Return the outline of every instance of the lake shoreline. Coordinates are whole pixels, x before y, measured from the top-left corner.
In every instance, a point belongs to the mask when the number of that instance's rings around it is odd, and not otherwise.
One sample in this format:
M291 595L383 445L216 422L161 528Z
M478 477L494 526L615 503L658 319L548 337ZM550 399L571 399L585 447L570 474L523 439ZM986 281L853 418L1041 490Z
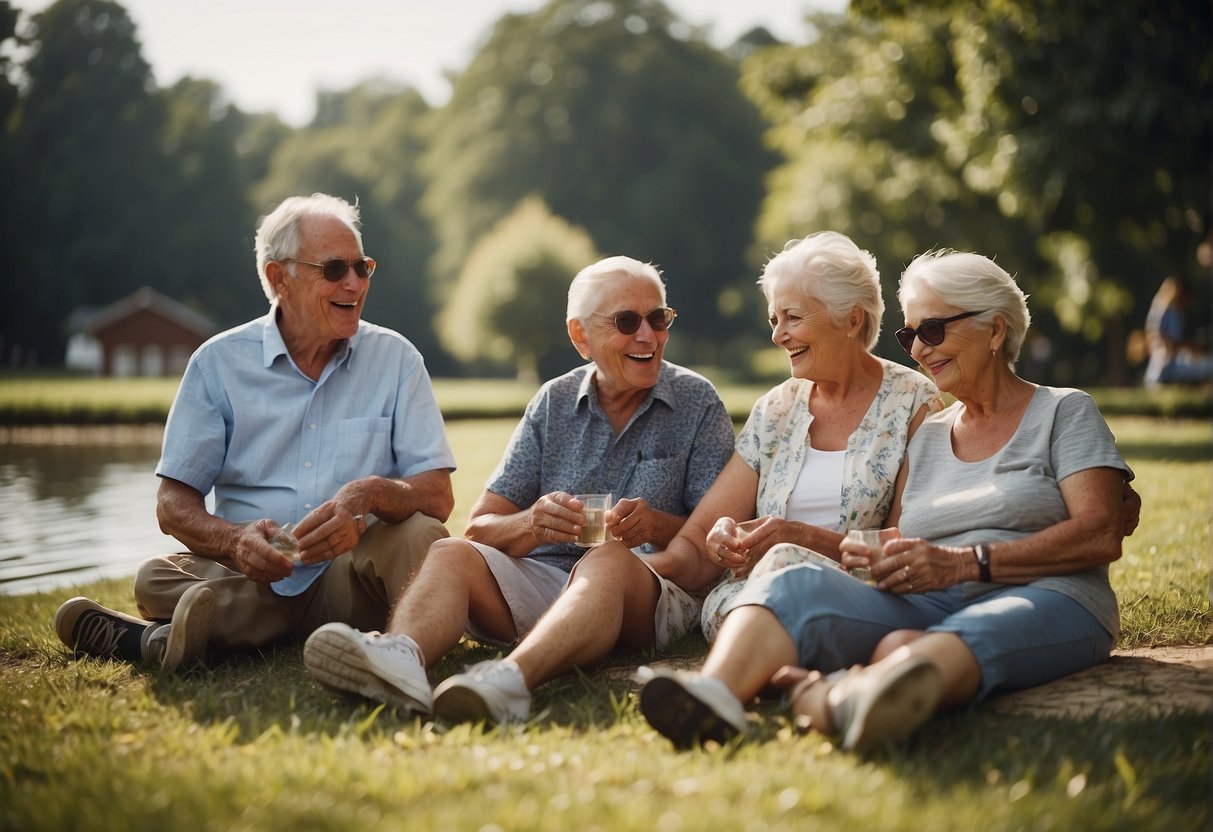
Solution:
M139 424L55 424L33 425L0 425L0 444L15 446L66 446L79 445L110 446L161 445L165 425L161 423L143 423Z

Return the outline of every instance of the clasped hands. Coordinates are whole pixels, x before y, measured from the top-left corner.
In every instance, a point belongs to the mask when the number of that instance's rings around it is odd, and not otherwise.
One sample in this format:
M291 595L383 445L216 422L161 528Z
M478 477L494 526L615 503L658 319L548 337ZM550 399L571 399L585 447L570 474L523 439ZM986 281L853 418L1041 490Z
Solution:
M706 555L708 560L715 565L732 570L734 577L743 577L749 574L755 564L775 545L782 542L794 542L794 530L790 521L773 515L769 515L740 523L729 517L719 518L706 536Z
M350 551L356 546L367 527L365 516L344 503L335 499L326 502L309 513L290 531L298 545L297 557L293 557L276 546L274 541L282 529L274 520L264 519L239 527L233 553L233 560L242 573L256 582L267 585L290 575L297 564L310 565L324 562Z

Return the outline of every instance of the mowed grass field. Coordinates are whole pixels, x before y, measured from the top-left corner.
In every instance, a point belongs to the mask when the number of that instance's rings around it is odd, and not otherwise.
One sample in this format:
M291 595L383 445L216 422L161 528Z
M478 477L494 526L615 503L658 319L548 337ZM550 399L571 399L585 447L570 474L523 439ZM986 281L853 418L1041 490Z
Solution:
M939 717L907 744L856 755L840 752L819 735L798 733L775 701L755 706L749 740L709 751L677 752L638 715L629 671L649 655L623 655L539 689L529 724L499 729L429 723L325 691L309 680L297 642L231 658L183 676L162 678L147 668L70 657L49 629L54 609L78 592L133 613L129 580L110 580L43 594L0 597L0 828L17 830L312 829L604 830L795 829L843 830L1206 829L1210 822L1208 717L1193 713L1164 718L1059 720L1004 716L980 707ZM1144 503L1141 526L1111 571L1124 616L1123 646L1202 644L1213 639L1209 610L1210 487L1213 482L1213 440L1209 421L1117 416L1109 420L1134 470ZM515 419L451 419L447 428L459 462L452 532L457 533L513 429ZM494 648L466 642L435 670L435 682L467 663L497 654ZM675 646L678 655L699 656L705 646L697 635Z

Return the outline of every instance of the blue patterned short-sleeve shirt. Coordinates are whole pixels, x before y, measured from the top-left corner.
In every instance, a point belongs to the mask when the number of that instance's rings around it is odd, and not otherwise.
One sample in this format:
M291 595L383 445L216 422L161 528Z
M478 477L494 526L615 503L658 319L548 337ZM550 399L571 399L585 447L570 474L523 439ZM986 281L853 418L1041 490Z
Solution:
M689 515L731 456L735 439L731 421L713 385L704 377L679 366L663 361L658 381L618 436L598 401L593 380L594 364L585 365L546 383L530 402L486 488L524 509L549 492L612 493L615 500L643 498L654 508L678 516ZM542 544L528 556L569 571L585 550L569 544ZM639 551L655 551L647 543Z

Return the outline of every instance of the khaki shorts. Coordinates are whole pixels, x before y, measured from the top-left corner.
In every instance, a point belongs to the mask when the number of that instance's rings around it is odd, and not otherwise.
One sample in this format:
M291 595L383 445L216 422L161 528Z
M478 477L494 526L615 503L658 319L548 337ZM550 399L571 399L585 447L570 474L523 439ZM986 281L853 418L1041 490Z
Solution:
M567 586L571 573L531 558L514 558L497 549L481 543L465 541L480 552L493 575L510 609L519 639L525 636L552 605ZM659 582L660 593L654 614L656 649L662 649L670 642L686 634L699 623L703 597L690 594L648 567ZM469 621L468 634L479 642L500 643L481 632Z

